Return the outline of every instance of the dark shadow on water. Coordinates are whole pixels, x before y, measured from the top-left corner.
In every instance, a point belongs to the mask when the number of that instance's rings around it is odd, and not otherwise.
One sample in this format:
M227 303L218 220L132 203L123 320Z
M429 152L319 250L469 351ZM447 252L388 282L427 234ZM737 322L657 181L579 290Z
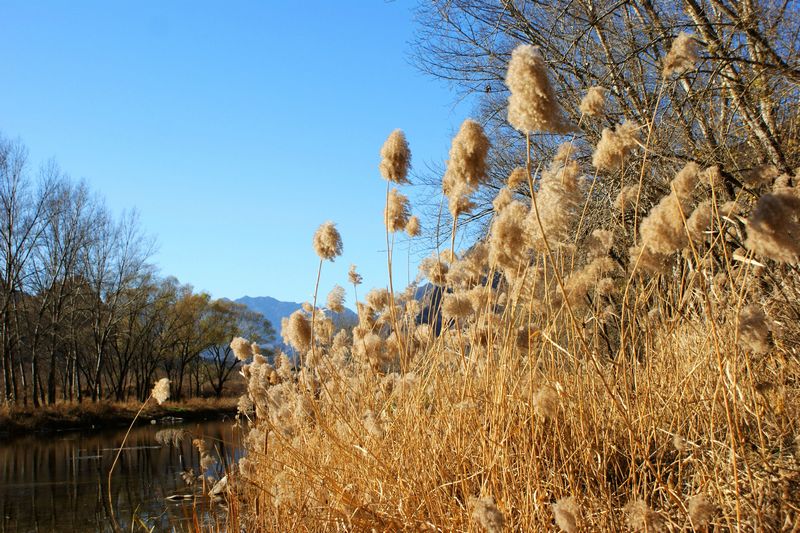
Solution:
M108 472L126 429L26 436L0 440L0 533L35 532L86 532L113 531L109 518L106 483ZM201 495L202 482L188 487L181 474L188 469L199 475L200 461L198 451L192 444L192 438L206 438L228 465L241 454L239 432L232 421L208 421L177 425L150 425L133 428L114 472L112 487L115 515L123 531L137 531L186 531L196 513L200 520L212 520L225 510ZM165 432L158 439L158 432L165 430L185 430L184 437L178 443L162 444ZM222 466L218 464L204 474L222 475Z

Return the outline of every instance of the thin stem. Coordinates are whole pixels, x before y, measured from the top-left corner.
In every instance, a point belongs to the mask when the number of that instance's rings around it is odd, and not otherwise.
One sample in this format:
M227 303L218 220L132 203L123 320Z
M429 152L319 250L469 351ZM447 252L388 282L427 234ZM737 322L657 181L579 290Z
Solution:
M314 335L315 331L315 318L317 305L316 305L323 261L323 259L320 259L318 268L313 299L311 322L311 334L310 339L312 355L316 362L315 341ZM304 362L303 358L303 354L301 354L300 359L301 368Z
M115 531L121 531L121 530L116 520L113 509L112 486L112 478L113 472L130 433L137 420L152 396L149 396L142 404L128 428L112 464L108 474L108 489L109 511Z
M386 232L387 260L389 283L390 307L390 314L392 321L392 325L398 342L401 361L401 368L405 373L406 367L406 360L407 358L401 333L398 327L395 306L395 300L393 286L392 263L392 243L390 239L389 222L388 218L389 212L389 204L390 182L387 181L386 202L386 206L384 215Z
M451 262L455 257L455 242L457 227L457 220L458 216L457 214L453 216L453 221L451 237L450 257L448 258Z
M636 243L637 238L638 216L638 212L641 196L641 192L645 171L647 161L648 149L657 115L658 106L662 96L664 87L664 83L662 79L659 87L659 91L656 98L652 117L648 125L648 134L645 143L638 185L637 197L634 209L633 234L634 243Z
M627 427L630 436L634 433L632 425L624 407L611 388L603 374L595 355L589 348L582 331L582 327L576 319L561 277L556 266L551 249L549 245L541 219L532 183L531 168L530 133L526 133L527 158L526 163L529 185L531 189L531 201L538 226L540 230L547 258L553 266L553 273L559 288L564 296L564 304L584 352L589 358L604 388L611 398Z

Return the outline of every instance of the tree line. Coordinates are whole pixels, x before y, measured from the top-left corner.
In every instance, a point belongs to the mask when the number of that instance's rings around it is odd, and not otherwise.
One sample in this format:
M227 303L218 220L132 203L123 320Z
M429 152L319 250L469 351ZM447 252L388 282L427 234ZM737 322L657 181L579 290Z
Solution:
M271 342L275 332L264 317L226 299L215 300L172 277L161 277L152 262L153 242L141 229L135 210L115 217L85 183L71 180L53 161L33 170L24 144L0 137L0 357L2 361L2 403L42 405L63 401L145 399L157 377L168 376L172 383L172 398L179 399L210 391L219 396L237 364L228 344L235 335L244 335L258 342Z

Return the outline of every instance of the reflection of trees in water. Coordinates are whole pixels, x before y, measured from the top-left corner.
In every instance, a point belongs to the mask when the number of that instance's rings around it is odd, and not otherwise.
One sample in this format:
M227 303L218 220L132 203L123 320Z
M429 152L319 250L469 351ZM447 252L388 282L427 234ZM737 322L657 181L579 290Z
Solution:
M0 533L30 531L90 531L109 529L107 493L105 485L108 471L124 434L124 429L96 431L90 434L40 435L25 436L0 445ZM189 437L169 446L156 443L155 434L165 426L153 425L133 429L112 477L112 493L117 519L124 530L130 530L133 512L147 524L163 526L191 518L193 501L167 503L166 497L176 494L192 494L180 476L185 469L200 471L200 458ZM238 437L230 422L205 422L182 426L193 436L203 436L212 441L227 465L238 448ZM205 497L196 501L200 512L207 512Z

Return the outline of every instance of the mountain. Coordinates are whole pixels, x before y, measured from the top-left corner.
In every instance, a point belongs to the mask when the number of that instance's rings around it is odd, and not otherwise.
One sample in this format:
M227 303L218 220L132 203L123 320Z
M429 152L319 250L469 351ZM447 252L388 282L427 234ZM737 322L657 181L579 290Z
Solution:
M262 314L272 325L276 332L276 344L285 348L280 341L281 319L289 316L295 311L302 307L301 303L281 301L268 296L254 297L244 296L233 301L247 306L251 310ZM358 321L356 313L346 307L342 313L330 313L335 325L344 325L353 324Z

